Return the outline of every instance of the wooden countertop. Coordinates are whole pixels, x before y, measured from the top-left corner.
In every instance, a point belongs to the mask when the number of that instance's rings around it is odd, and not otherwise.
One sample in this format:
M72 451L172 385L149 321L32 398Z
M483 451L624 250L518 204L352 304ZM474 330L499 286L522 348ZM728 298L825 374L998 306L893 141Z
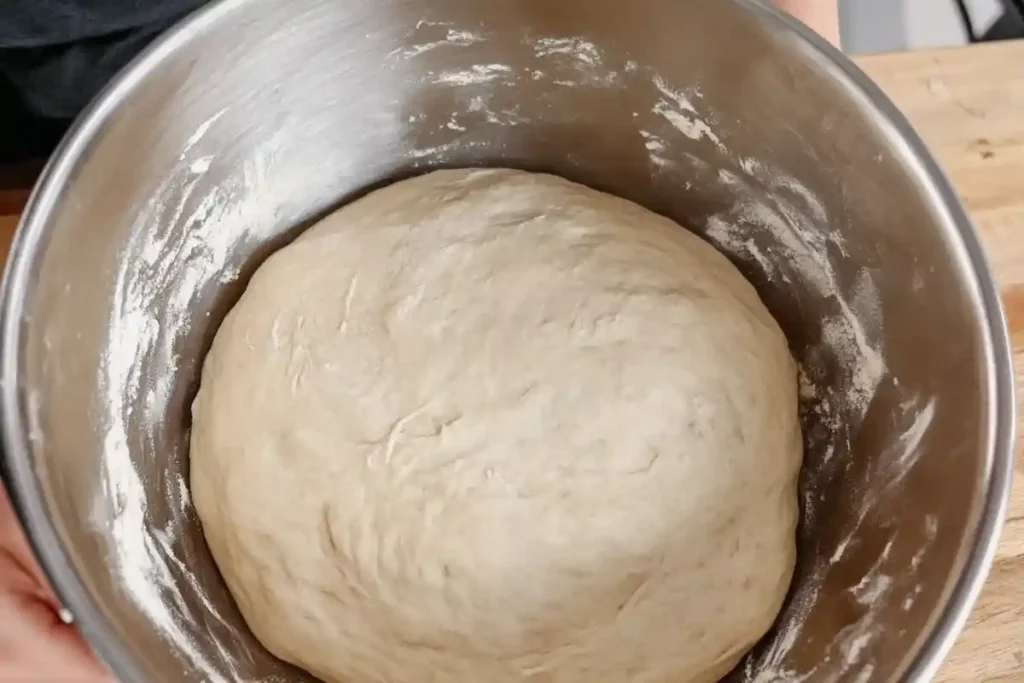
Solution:
M1001 286L1011 330L1018 375L1018 389L1024 384L1024 41L952 49L871 56L859 59L860 65L889 93L923 135L959 190L978 227ZM1024 682L1024 455L1018 453L1013 498L993 571L968 624L937 679L944 683ZM5 177L0 173L0 254L6 255L27 192L24 188L4 189Z

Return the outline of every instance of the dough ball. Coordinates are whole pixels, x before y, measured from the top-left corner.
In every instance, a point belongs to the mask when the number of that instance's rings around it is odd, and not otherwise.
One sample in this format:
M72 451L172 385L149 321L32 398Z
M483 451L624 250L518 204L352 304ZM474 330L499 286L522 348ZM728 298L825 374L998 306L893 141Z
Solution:
M272 653L332 683L671 683L716 681L770 628L787 590L795 560L796 483L802 450L797 414L797 373L784 336L752 288L727 260L695 235L635 204L547 175L501 170L439 171L376 191L331 215L263 263L215 338L193 409L191 479L194 501L213 555L250 628Z

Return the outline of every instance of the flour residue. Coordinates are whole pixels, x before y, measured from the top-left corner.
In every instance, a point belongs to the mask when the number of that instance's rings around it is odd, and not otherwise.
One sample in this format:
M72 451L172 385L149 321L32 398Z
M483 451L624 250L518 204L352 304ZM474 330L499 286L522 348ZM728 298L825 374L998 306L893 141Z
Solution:
M913 466L922 451L921 445L935 415L934 397L908 396L901 402L899 414L893 416L899 431L889 447L872 461L860 482L845 479L854 436L881 387L898 385L888 374L882 343L884 329L878 292L869 270L857 271L852 283L840 278L840 265L850 254L838 231L831 230L823 204L795 178L749 157L719 171L718 181L738 199L728 211L708 218L704 233L709 240L765 281L799 287L817 298L823 311L816 342L799 353L802 414L809 456L804 469L803 513L805 526L813 530L821 488L841 477L854 492L858 507L850 511L843 537L828 558L805 558L796 578L799 586L777 623L774 639L764 651L746 661L742 679L747 683L805 683L827 671L830 680L867 680L876 667L868 655L882 632L878 619L889 606L897 579L904 585L915 577L890 559L899 538L894 531L874 565L847 590L862 612L831 642L832 660L799 672L787 666L788 656L804 637L804 627L826 582L834 592L832 569L843 563L870 513L887 490L877 482L897 483ZM919 551L921 557L932 544L929 539Z
M596 44L580 37L548 36L525 37L524 42L537 60L533 65L519 68L500 62L470 63L460 67L426 71L418 77L419 84L450 89L458 105L435 132L436 144L410 146L408 153L414 159L444 160L453 152L487 146L487 142L477 139L486 126L502 127L515 126L528 121L521 111L521 100L502 96L511 88L525 82L546 83L557 87L622 88L621 68L607 63L605 56ZM408 37L409 45L389 54L396 69L403 69L412 61L434 51L457 50L486 40L486 36L478 32L460 29L449 23L420 21ZM411 122L418 121L413 113Z
M103 493L94 499L98 508L92 512L98 527L108 529L112 539L113 562L126 590L153 623L192 661L202 661L202 653L176 620L188 610L183 593L196 591L197 586L182 587L175 579L170 560L174 553L168 537L181 531L184 514L181 501L170 501L177 513L178 526L155 536L149 527L146 484L134 462L128 441L134 430L129 425L131 405L145 404L150 422L158 421L166 404L155 388L149 387L139 364L146 362L159 364L173 376L177 360L171 347L159 345L160 309L153 305L165 286L177 287L178 269L165 252L180 253L189 247L184 244L171 245L158 231L138 226L126 251L135 258L122 257L112 317L109 349L105 357L102 380L111 403L107 408L108 425L105 438L102 478ZM192 169L194 162L181 158L180 166L141 212L138 219L147 224L181 220L187 202L200 177ZM203 123L188 142L188 149L197 144L223 112ZM214 681L222 680L213 668L210 672ZM142 260L143 268L135 268L134 260ZM183 481L174 486L179 491L186 487ZM172 309L170 315L183 313Z
M700 114L691 101L690 96L699 95L699 91L693 88L690 95L679 89L672 88L659 76L655 75L652 80L662 96L655 104L652 111L666 120L678 131L692 140L708 139L717 146L724 150L724 146L721 140L712 130L711 126Z
M418 146L410 150L414 157L443 161L450 152L474 144L464 139L480 129L480 121L471 114L482 114L486 123L504 127L525 122L520 101L501 96L507 88L527 82L550 85L557 88L591 88L616 89L647 84L658 92L650 112L663 124L640 131L652 168L666 168L678 160L681 151L668 140L681 134L690 141L712 143L723 153L726 148L714 125L713 117L697 105L702 96L696 86L674 87L658 74L634 60L612 61L597 44L580 36L555 36L534 35L525 37L522 44L533 53L534 63L518 67L496 62L470 64L456 69L430 70L418 78L422 84L452 88L459 102L467 104L464 110L458 107L437 132L465 134L434 145ZM398 69L426 53L443 50L451 51L474 45L487 39L486 35L456 28L454 24L420 21L408 37L409 45L389 54ZM578 116L578 112L553 112L551 116Z
M432 22L421 20L407 38L411 38L410 44L391 51L388 56L392 58L411 59L423 54L440 48L453 47L465 47L483 41L484 37L471 31L454 29L450 23ZM424 41L416 38L424 29L438 28L443 31L443 36L437 39Z
M555 54L560 54L568 56L592 67L599 67L603 61L602 55L595 44L581 37L543 37L533 41L536 56L547 56Z
M461 69L452 69L431 74L434 83L452 85L464 85L481 84L512 77L513 71L509 66L502 64L477 64Z
M581 37L548 37L540 36L527 41L537 59L550 63L553 69L562 74L553 78L551 82L564 87L622 87L621 66L609 64L604 52L594 43Z
M180 336L191 324L196 299L239 275L232 263L236 250L248 242L267 239L256 228L282 212L280 203L263 197L282 196L278 187L271 196L268 171L284 141L273 134L221 183L206 178L219 164L215 153L203 153L203 141L228 111L222 110L197 127L167 178L137 211L117 277L108 344L100 374L105 400L105 435L100 477L102 492L96 495L91 517L97 527L110 536L110 560L127 594L164 637L211 683L237 683L237 678L224 676L225 667L246 652L231 642L215 644L221 659L207 661L208 643L198 644L193 638L194 625L182 621L194 613L196 601L208 606L208 617L227 627L210 603L206 587L194 582L186 538L191 505L187 481L164 466L146 465L151 458L185 458L161 432L171 410L172 393L184 364L175 351ZM168 507L167 520L156 524L148 502L157 490ZM153 472L162 478L158 483L144 478Z

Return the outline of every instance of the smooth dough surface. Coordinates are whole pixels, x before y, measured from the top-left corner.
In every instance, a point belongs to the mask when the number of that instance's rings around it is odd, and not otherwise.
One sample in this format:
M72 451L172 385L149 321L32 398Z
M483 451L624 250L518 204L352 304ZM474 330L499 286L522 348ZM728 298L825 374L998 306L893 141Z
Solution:
M725 258L691 232L630 202L547 175L501 170L439 171L383 188L335 212L264 262L216 335L193 409L190 485L206 538L248 625L271 652L331 683L681 683L715 681L729 671L772 623L787 591L795 560L796 484L802 449L797 413L797 374L784 336L752 287Z

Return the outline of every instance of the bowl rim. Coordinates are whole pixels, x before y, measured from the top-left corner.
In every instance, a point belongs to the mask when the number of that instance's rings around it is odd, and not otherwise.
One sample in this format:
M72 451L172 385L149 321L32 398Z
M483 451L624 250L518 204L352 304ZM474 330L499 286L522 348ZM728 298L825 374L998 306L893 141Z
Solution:
M69 554L55 526L31 460L30 418L23 415L19 383L19 362L24 302L34 276L34 258L45 238L47 219L95 136L124 102L175 50L251 0L216 0L187 15L153 42L115 76L72 125L46 165L29 198L13 241L0 290L0 473L32 547L59 600L72 615L79 630L118 679L128 683L140 683L147 679L138 660L119 642L115 630L69 561ZM887 134L901 141L904 161L933 196L933 206L953 228L971 268L969 274L976 289L983 318L983 349L986 353L987 403L991 406L986 435L990 448L985 458L984 501L962 546L959 572L944 592L945 602L917 643L911 659L904 662L903 681L931 681L950 651L980 593L993 562L1009 502L1016 448L1016 416L1012 348L999 290L978 235L953 186L911 124L877 84L836 47L784 11L759 0L731 0L762 19L797 36L796 43L833 76L846 93L871 110Z

